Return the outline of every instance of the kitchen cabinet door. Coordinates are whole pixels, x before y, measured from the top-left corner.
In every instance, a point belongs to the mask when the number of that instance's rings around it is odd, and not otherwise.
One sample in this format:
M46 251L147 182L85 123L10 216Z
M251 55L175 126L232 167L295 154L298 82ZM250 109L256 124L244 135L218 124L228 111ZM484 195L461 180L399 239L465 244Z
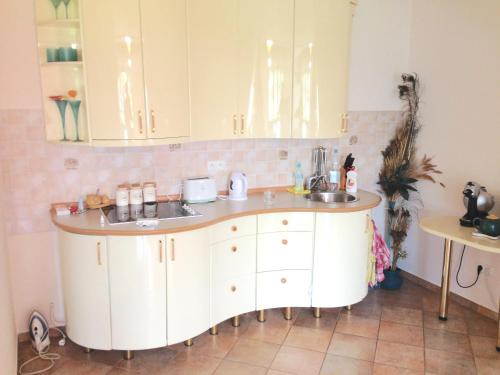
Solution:
M145 139L147 135L146 128L144 94L140 9L139 0L81 0L84 63L86 68L89 121L92 139L101 140L136 140Z
M297 138L325 138L340 137L345 130L344 116L347 110L347 92L350 49L352 12L352 0L295 0L295 9L294 71L292 137Z
M81 346L95 349L106 350L112 349L111 337L110 307L108 277L108 263L106 237L98 236L86 236L59 231L59 245L66 323L66 333L71 340Z
M361 301L366 295L368 291L367 271L369 248L369 234L368 234L370 215L369 211L346 213L316 213L316 219L314 260L313 273L312 307L334 307L350 305Z
M240 136L241 124L237 109L238 81L238 10L238 0L188 0L188 19L189 53L191 128L192 140L230 139Z
M188 78L186 0L141 0L141 18L145 88L147 110L148 138L177 138L189 136L189 82Z
M208 242L208 228L184 232L167 235L167 344L171 345L189 339L198 335L209 328L210 322L210 252Z
M292 71L293 53L293 44L294 0L239 0L238 35L239 40L238 61L238 77L239 81L238 92L238 111L242 116L242 129L243 136L258 138L290 138L291 132Z
M166 286L165 236L159 235L149 235L147 236L110 236L108 240L110 296L111 300L112 348L118 350L140 350L165 346L167 341Z

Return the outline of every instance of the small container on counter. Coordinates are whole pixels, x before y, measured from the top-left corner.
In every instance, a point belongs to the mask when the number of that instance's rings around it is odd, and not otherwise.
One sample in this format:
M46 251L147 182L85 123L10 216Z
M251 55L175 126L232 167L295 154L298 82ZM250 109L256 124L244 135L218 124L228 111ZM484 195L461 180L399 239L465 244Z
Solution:
M147 218L157 218L157 203L155 202L144 203L144 217Z
M143 199L144 203L152 203L157 201L156 187L156 183L154 182L145 182L143 185Z
M143 202L143 192L141 184L137 183L138 184L133 184L131 185L130 194L130 204L133 205L141 205Z
M129 204L129 189L128 185L123 184L125 185L120 185L117 187L115 201L116 199L116 206L121 207L130 205Z

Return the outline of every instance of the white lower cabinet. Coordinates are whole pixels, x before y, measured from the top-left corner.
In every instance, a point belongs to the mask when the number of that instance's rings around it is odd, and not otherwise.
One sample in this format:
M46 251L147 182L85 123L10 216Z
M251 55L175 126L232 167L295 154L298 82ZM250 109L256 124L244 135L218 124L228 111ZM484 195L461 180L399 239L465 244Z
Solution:
M313 278L312 307L333 307L349 305L359 302L365 297L368 291L367 280L367 269L369 249L369 237L368 233L370 216L370 211L365 211L346 213L317 213L316 218L314 263Z
M219 280L224 279L235 278L244 275L251 274L255 274L256 268L256 236L255 235L246 236L221 242L211 246L212 268L213 279Z
M166 311L167 306L166 295L165 235L152 235L150 236L109 236L109 277L111 304L112 348L120 350L136 350L147 349L165 346L167 342Z
M208 246L208 228L199 229L167 235L167 343L171 345L196 336L210 327L210 252Z
M212 319L211 326L215 325L234 316L255 310L255 286L256 282L255 273L236 278L225 280L215 280L212 285Z
M92 236L73 234L59 230L59 244L62 272L62 278L66 323L66 331L69 338L74 342L84 347L105 350L112 350L111 337L110 305L108 279L108 263L106 237L102 236Z
M256 306L257 310L289 306L298 307L307 307L311 306L311 271L307 270L286 270L282 271L263 272L257 274L257 286L256 290L257 296Z
M313 254L313 236L312 232L278 232L276 233L267 233L258 235L257 246L257 271L259 272L286 269L306 269L310 270L312 268Z

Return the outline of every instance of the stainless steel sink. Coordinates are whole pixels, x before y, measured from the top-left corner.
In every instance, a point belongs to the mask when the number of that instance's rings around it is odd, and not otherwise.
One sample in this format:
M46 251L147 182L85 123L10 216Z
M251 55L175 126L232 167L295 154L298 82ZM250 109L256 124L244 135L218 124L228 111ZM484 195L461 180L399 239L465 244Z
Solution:
M303 196L307 199L313 201L327 203L350 203L355 202L359 200L359 198L351 194L344 192L314 192Z

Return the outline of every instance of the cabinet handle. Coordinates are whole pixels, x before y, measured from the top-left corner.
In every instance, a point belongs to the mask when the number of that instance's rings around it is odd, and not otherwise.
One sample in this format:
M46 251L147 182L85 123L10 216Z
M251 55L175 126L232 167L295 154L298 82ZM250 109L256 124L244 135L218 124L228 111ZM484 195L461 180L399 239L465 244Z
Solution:
M231 231L236 232L238 230L237 226L233 225L231 228Z
M281 278L281 283L285 284L286 282L287 284L287 279L285 278Z
M142 116L142 112L140 109L138 112L138 120L139 130L140 134L143 134L143 125Z
M347 133L348 131L348 124L349 116L347 113L343 113L341 119L341 132L343 133Z
M233 115L233 134L236 135L238 134L237 123L237 115Z
M234 286L231 286L230 290L232 291L230 292L235 292L237 290L236 286L232 285Z
M365 233L368 233L370 222L370 215L366 214L366 220L365 229Z
M159 240L159 262L162 263L163 263L163 241L161 240Z
M171 261L175 261L175 240L173 237L171 240Z
M97 263L100 267L102 265L101 254L101 242L97 242Z
M245 115L242 114L241 117L241 122L240 133L243 134L245 133Z
M287 239L283 239L282 242L283 245L287 245L288 244L288 240Z
M155 118L155 114L154 110L151 110L151 119L152 129L151 127L152 133L155 133L156 129Z
M282 222L282 224L286 226L287 224L288 226L288 220L284 219Z
M237 247L236 246L232 246L231 249L232 252L236 252L237 251Z

